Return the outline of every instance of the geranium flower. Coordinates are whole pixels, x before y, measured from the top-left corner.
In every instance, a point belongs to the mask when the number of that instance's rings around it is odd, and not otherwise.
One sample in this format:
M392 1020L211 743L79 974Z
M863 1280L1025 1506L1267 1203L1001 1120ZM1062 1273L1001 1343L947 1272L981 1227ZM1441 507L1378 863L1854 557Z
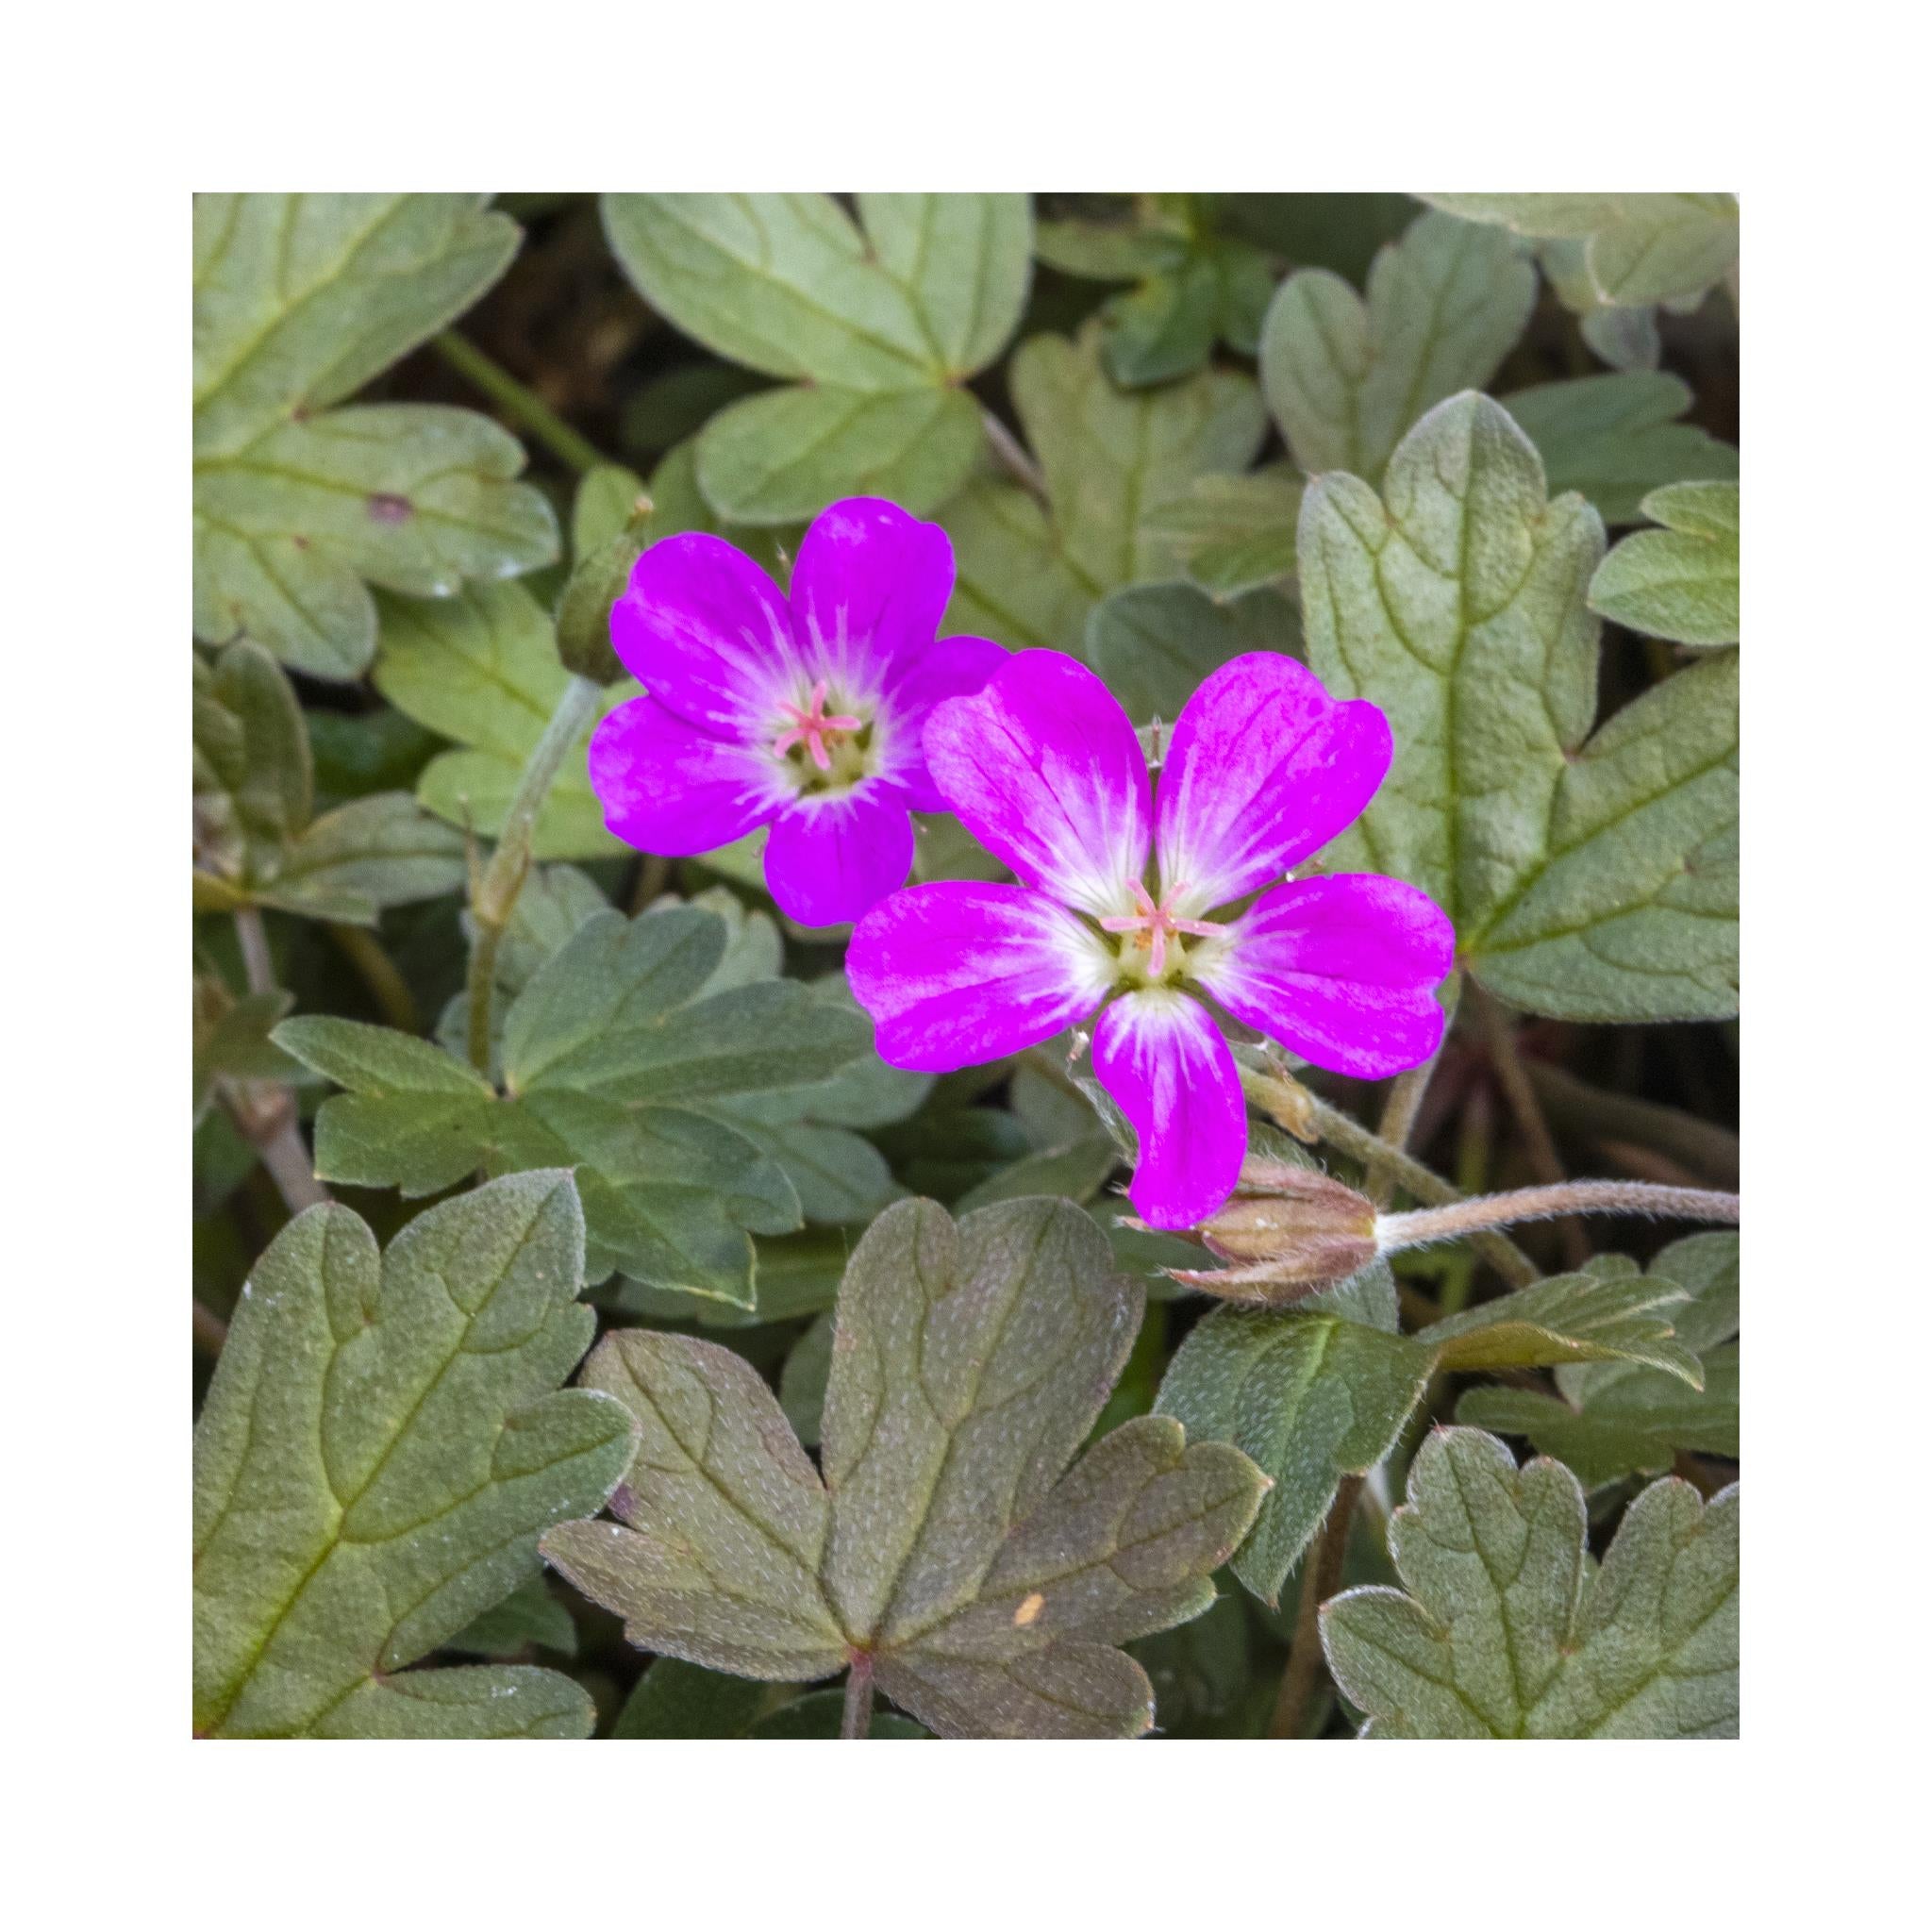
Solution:
M1098 677L1070 658L1040 650L1010 657L980 692L939 705L925 727L926 763L947 805L1023 884L932 883L892 894L858 924L846 961L853 991L875 1022L879 1054L897 1067L940 1073L1020 1052L1100 1011L1092 1035L1093 1072L1137 1130L1141 1153L1129 1195L1143 1221L1161 1228L1192 1225L1230 1195L1246 1153L1246 1115L1235 1060L1203 997L1319 1066L1359 1077L1380 1077L1424 1062L1440 1044L1444 1016L1431 993L1452 966L1454 930L1427 894L1392 878L1350 874L1276 884L1358 817L1386 775L1393 746L1385 715L1368 701L1333 702L1308 669L1283 655L1244 655L1213 673L1189 700L1172 732L1155 795L1135 726ZM1244 911L1208 917L1268 886Z
M666 539L642 554L611 614L612 646L647 692L607 715L590 741L589 770L610 832L641 850L673 857L707 852L769 824L765 867L768 889L786 914L808 926L850 922L907 878L915 848L909 811L941 809L922 753L922 725L938 701L978 689L1008 656L997 642L972 637L935 638L956 575L947 534L881 499L853 498L830 505L809 527L797 553L789 600L755 562L717 537L691 533Z

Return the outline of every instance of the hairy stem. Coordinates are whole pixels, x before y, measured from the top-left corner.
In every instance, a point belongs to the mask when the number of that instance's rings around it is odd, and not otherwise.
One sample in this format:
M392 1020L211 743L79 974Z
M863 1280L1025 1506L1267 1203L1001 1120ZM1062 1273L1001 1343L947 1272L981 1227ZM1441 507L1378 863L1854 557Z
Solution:
M1007 472L1043 505L1049 503L1044 475L1028 452L991 410L983 410L983 419L989 444L996 459Z
M542 736L529 756L508 810L494 852L472 892L473 938L467 982L468 1012L466 1041L469 1058L478 1072L489 1075L491 1015L497 957L502 938L528 873L534 823L569 750L595 716L603 695L600 686L575 675L568 681Z
M845 1687L843 1713L840 1734L841 1739L862 1740L870 1737L873 1704L874 1657L870 1652L855 1653Z
M1341 1583L1351 1521L1365 1480L1361 1475L1342 1476L1322 1531L1304 1558L1301 1593L1288 1662L1267 1734L1270 1739L1297 1739L1303 1736L1307 1707L1324 1667L1319 1629L1319 1606L1337 1592Z
M332 1198L315 1176L309 1153L301 1136L296 1100L291 1089L274 1083L224 1080L218 1080L216 1091L236 1125L266 1167L292 1215ZM252 906L238 908L233 915L250 992L270 993L276 990L267 938L259 910Z
M541 443L567 465L582 473L600 466L607 460L599 450L531 391L458 331L447 330L432 339L432 345L447 363L495 403L503 414Z
M1532 1172L1545 1184L1560 1183L1566 1175L1557 1146L1516 1046L1514 1025L1506 1010L1480 987L1474 989L1474 1000L1493 1070L1522 1133ZM1562 1222L1559 1233L1570 1268L1580 1269L1590 1257L1590 1243L1581 1223L1573 1217Z
M420 1031L420 1019L414 996L401 973L375 935L366 927L341 922L326 923L329 936L352 964L390 1025L411 1035Z
M1460 974L1454 974L1448 983L1442 1041L1425 1062L1396 1076L1385 1103L1377 1136L1384 1144L1399 1152L1406 1147L1454 1020L1460 994ZM1390 1207L1396 1182L1387 1167L1370 1170L1365 1191L1378 1209Z
M1682 1220L1737 1224L1740 1216L1740 1197L1734 1193L1627 1181L1574 1181L1471 1199L1404 1213L1380 1215L1375 1225L1378 1243L1385 1253L1443 1240L1456 1239L1533 1219L1590 1212L1636 1214Z
M1321 1139L1362 1163L1372 1176L1383 1168L1392 1174L1394 1182L1420 1200L1435 1205L1454 1204L1463 1198L1457 1189L1399 1149L1388 1145L1344 1111L1311 1094L1313 1122ZM1537 1279L1540 1272L1526 1255L1501 1234L1483 1232L1474 1237L1474 1245L1513 1288L1526 1287Z

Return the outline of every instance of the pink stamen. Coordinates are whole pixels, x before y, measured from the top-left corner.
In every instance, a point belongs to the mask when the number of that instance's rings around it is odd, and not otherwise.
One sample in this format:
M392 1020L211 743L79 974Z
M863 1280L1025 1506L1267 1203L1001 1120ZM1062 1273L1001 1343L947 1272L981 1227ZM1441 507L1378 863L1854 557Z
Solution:
M1149 973L1158 979L1165 971L1168 941L1171 935L1217 936L1223 929L1211 922L1177 918L1168 908L1189 890L1185 881L1174 883L1158 903L1139 880L1129 882L1137 909L1135 914L1103 918L1098 924L1107 932L1144 934L1141 942L1149 950Z
M857 731L862 727L862 719L847 714L824 714L823 708L829 691L829 680L820 679L811 690L807 708L781 701L778 708L795 721L793 727L783 732L774 741L774 751L782 758L794 744L805 743L815 766L822 772L831 769L831 757L824 739L829 732Z

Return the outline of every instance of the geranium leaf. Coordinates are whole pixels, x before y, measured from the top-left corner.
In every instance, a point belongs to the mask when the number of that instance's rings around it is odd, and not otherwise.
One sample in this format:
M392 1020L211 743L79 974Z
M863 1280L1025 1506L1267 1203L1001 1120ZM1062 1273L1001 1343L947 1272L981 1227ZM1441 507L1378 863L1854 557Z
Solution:
M1088 614L1101 588L1072 562L1040 502L1021 486L985 475L974 479L941 509L940 519L953 540L957 573L955 591L942 622L942 633L991 636L1011 648L1052 648L1079 656Z
M298 1071L286 1055L271 1044L269 1036L292 1005L292 994L281 990L231 996L219 980L197 974L193 983L193 1041L192 1060L193 1113L197 1122L212 1097L216 1079L283 1080Z
M1608 304L1629 307L1695 297L1727 274L1737 259L1739 225L1737 197L1729 194L1640 193L1619 194L1511 193L1507 194L1425 194L1422 199L1470 221L1494 223L1527 238L1581 240L1586 268L1600 297Z
M1188 1446L1174 1422L1147 1416L1112 1433L1068 1471L1127 1354L1141 1313L1137 1290L1109 1275L1106 1241L1086 1215L1063 1203L1026 1201L984 1209L957 1224L932 1202L905 1202L879 1218L853 1256L841 1294L824 1421L823 1485L763 1379L716 1344L635 1329L610 1336L592 1357L585 1378L630 1404L642 1428L640 1454L611 1505L623 1522L565 1524L544 1540L544 1555L594 1599L623 1614L633 1643L746 1676L822 1678L865 1657L881 1690L941 1736L1135 1736L1153 1721L1145 1674L1115 1645L1196 1615L1213 1600L1208 1576L1250 1523L1263 1483L1248 1460L1224 1445Z
M1376 1587L1346 1591L1321 1608L1323 1641L1338 1686L1369 1717L1364 1735L1390 1737L1735 1737L1738 1718L1738 1491L1734 1485L1706 1504L1689 1484L1670 1479L1652 1485L1630 1507L1599 1569L1589 1563L1585 1494L1570 1470L1540 1458L1519 1469L1501 1441L1460 1426L1432 1433L1411 1465L1406 1504L1391 1521L1391 1552L1407 1591Z
M1424 1389L1435 1359L1432 1351L1416 1341L1330 1313L1289 1312L1228 1305L1214 1308L1192 1329L1170 1363L1157 1401L1157 1413L1179 1419L1191 1439L1230 1442L1244 1451L1273 1480L1251 1535L1235 1558L1236 1575L1270 1604L1327 1512L1341 1475L1370 1470L1388 1454Z
M1433 405L1459 391L1486 385L1522 332L1536 298L1536 273L1522 248L1506 234L1440 214L1425 214L1379 253L1369 274L1365 298L1326 270L1303 270L1288 277L1274 297L1263 329L1260 360L1268 402L1299 465L1311 475L1340 469L1374 483L1405 432Z
M1727 1341L1739 1328L1738 1238L1734 1232L1715 1232L1688 1238L1666 1248L1651 1262L1649 1276L1679 1287L1690 1297L1669 1310L1677 1342L1700 1357L1702 1388L1694 1387L1679 1374L1633 1362L1580 1364L1557 1367L1558 1398L1522 1389L1480 1387L1465 1391L1458 1404L1457 1420L1484 1428L1525 1436L1542 1452L1561 1459L1591 1489L1633 1473L1653 1474L1669 1469L1680 1450L1734 1457L1739 1453L1739 1350Z
M328 409L461 312L504 271L519 241L514 225L483 209L484 197L460 194L200 194L194 202L195 633L212 643L247 635L296 668L323 677L353 678L369 663L376 634L369 583L423 595L447 593L466 577L494 577L550 562L558 548L555 519L541 493L514 480L525 460L517 441L480 415L456 408L407 404Z
M504 1094L443 1046L353 1021L310 1017L283 1024L276 1043L349 1091L324 1103L316 1121L316 1165L322 1178L419 1194L440 1191L481 1167L496 1174L561 1165L577 1167L591 1280L618 1272L663 1288L755 1306L754 1233L778 1234L800 1225L800 1199L784 1169L737 1124L709 1109L736 1096L748 1104L835 1075L870 1054L870 1026L849 1007L829 1004L795 981L720 976L732 929L715 911L685 905L626 920L608 908L591 912L521 989L505 1017L500 1051Z
M1735 653L1721 653L1656 686L1592 734L1600 629L1583 596L1605 546L1600 518L1576 495L1547 502L1537 452L1498 404L1472 393L1438 405L1406 438L1391 462L1382 497L1347 475L1315 478L1304 500L1298 547L1308 661L1333 691L1372 698L1389 714L1397 751L1391 775L1361 821L1326 850L1325 868L1390 873L1427 890L1453 917L1462 962L1500 996L1534 1011L1584 1021L1721 1017L1736 1011L1737 669Z
M887 495L915 515L924 515L955 492L972 469L983 440L979 406L965 391L933 387L880 391L823 387L789 387L742 399L713 417L697 442L697 478L705 496L733 519L751 525L782 525L803 521L841 494Z
M526 760L544 729L570 677L558 656L552 618L524 586L513 582L472 585L454 596L434 600L385 596L380 602L380 645L373 675L377 689L396 708L461 747L432 758L418 783L423 805L445 822L486 837L497 833ZM585 741L567 755L540 813L532 835L537 858L590 858L625 849L605 828L586 764ZM609 690L602 707L606 711L638 693L636 682L625 679Z
M407 1671L528 1576L541 1529L600 1506L628 1461L634 1428L622 1407L588 1391L559 1389L592 1337L591 1312L575 1299L582 1277L582 1223L569 1175L552 1172L506 1179L424 1213L381 1254L365 1223L339 1205L312 1208L291 1224L253 1271L197 1428L195 1449L195 1726L204 1736L587 1736L592 1714L585 1692L555 1673L525 1669Z
M720 513L749 524L802 521L834 497L860 491L890 494L919 511L953 494L967 478L980 446L977 407L958 385L997 357L1017 324L1030 276L1031 215L1024 194L871 194L858 197L861 230L828 195L804 194L608 194L603 200L606 232L619 262L644 298L687 334L731 360L806 386L747 398L713 417L698 438L698 469L706 495Z
M1093 608L1089 623L1086 655L1136 722L1173 721L1207 675L1236 656L1264 650L1300 657L1300 625L1293 606L1271 590L1259 590L1227 602L1217 602L1191 583L1141 585L1116 591Z
M1437 1366L1459 1372L1534 1368L1582 1362L1626 1362L1667 1372L1694 1389L1702 1383L1702 1369L1695 1353L1675 1337L1675 1309L1689 1298L1687 1291L1666 1277L1641 1274L1620 1257L1611 1257L1616 1268L1552 1277L1423 1328L1414 1339L1437 1351Z
M1739 489L1733 482L1683 482L1652 491L1641 503L1642 513L1665 528L1638 532L1623 540L1599 566L1590 587L1590 605L1602 615L1646 634L1698 647L1738 642L1739 636Z
M574 1657L577 1649L577 1629L568 1608L551 1591L541 1572L525 1578L509 1595L474 1620L441 1648L479 1657L511 1657L530 1647L539 1646Z
M467 875L464 840L455 828L427 814L408 793L387 792L355 800L315 819L289 849L276 874L255 894L261 904L311 917L373 925L380 909L461 891Z
M1141 525L1144 515L1185 492L1198 475L1243 470L1259 448L1267 424L1255 383L1244 375L1212 370L1148 392L1122 391L1109 380L1100 359L1098 329L1091 324L1076 341L1051 335L1030 338L1008 364L1013 398L1030 446L1043 472L1055 535L1077 573L1104 591L1160 573L1163 561Z
M1233 598L1293 575L1296 530L1304 481L1291 466L1279 463L1244 475L1211 475L1196 478L1188 492L1152 509L1141 520L1142 532L1165 547L1194 583L1218 599Z
M1729 479L1738 475L1738 452L1694 425L1678 421L1692 404L1691 391L1676 375L1645 371L1587 376L1524 389L1504 397L1504 406L1539 448L1552 497L1573 489L1586 496L1609 525L1636 522L1643 496L1659 486L1688 479Z

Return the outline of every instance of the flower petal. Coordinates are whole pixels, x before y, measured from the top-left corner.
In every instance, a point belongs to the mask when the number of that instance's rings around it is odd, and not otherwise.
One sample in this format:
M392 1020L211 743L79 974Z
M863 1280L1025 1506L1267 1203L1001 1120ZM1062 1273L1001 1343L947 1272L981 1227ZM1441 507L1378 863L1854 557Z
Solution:
M885 774L907 790L914 810L938 811L946 809L946 803L927 770L923 744L923 728L931 708L947 698L977 693L1009 658L1005 647L991 640L963 635L943 639L931 645L912 662L883 701L877 729Z
M860 497L833 503L812 523L801 543L791 578L791 598L801 653L812 676L827 675L836 690L850 697L877 695L932 644L955 581L952 543L941 526L917 520L890 500Z
M891 784L871 779L841 794L799 797L775 820L765 851L766 883L782 911L801 924L816 926L852 923L905 881L913 862L915 842L905 792Z
M1037 649L1013 655L976 696L945 700L931 712L924 738L928 771L940 793L983 845L1025 880L1068 904L1100 915L1118 913L1130 904L1128 885L1142 875L1149 842L1150 786L1136 730L1124 710L1093 673L1063 654Z
M675 857L708 852L739 838L769 820L790 797L767 756L747 746L709 736L646 695L619 706L600 722L591 739L588 757L591 783L602 805L608 828L617 837L646 852Z
M1196 1001L1170 989L1155 989L1129 994L1107 1008L1094 1027L1093 1072L1136 1129L1141 1154L1128 1194L1139 1215L1153 1227L1190 1227L1217 1210L1232 1193L1247 1150L1247 1124L1238 1070L1229 1047L1208 1011Z
M669 710L718 735L764 743L783 726L778 703L796 699L805 683L786 600L767 575L743 554L712 534L686 533L666 539L643 552L632 569L627 591L612 608L611 641L620 659Z
M1199 954L1199 980L1231 1013L1323 1068L1361 1078L1379 1078L1419 1065L1437 1050L1445 1019L1432 992L1454 964L1455 936L1448 918L1426 894L1401 881L1372 874L1339 874L1286 884L1263 895L1230 929L1225 944Z
M845 965L852 991L875 1023L879 1056L893 1066L941 1073L992 1060L1041 1043L1091 1013L1104 996L1112 970L1104 947L1078 920L1046 896L1017 886L939 882L896 893L868 912L853 936Z
M1266 885L1325 844L1361 814L1386 775L1392 755L1392 736L1380 708L1360 699L1337 704L1307 667L1280 654L1256 653L1232 659L1208 676L1185 705L1174 726L1158 784L1157 838L1163 888L1188 888L1176 908L1188 913L1218 907Z

